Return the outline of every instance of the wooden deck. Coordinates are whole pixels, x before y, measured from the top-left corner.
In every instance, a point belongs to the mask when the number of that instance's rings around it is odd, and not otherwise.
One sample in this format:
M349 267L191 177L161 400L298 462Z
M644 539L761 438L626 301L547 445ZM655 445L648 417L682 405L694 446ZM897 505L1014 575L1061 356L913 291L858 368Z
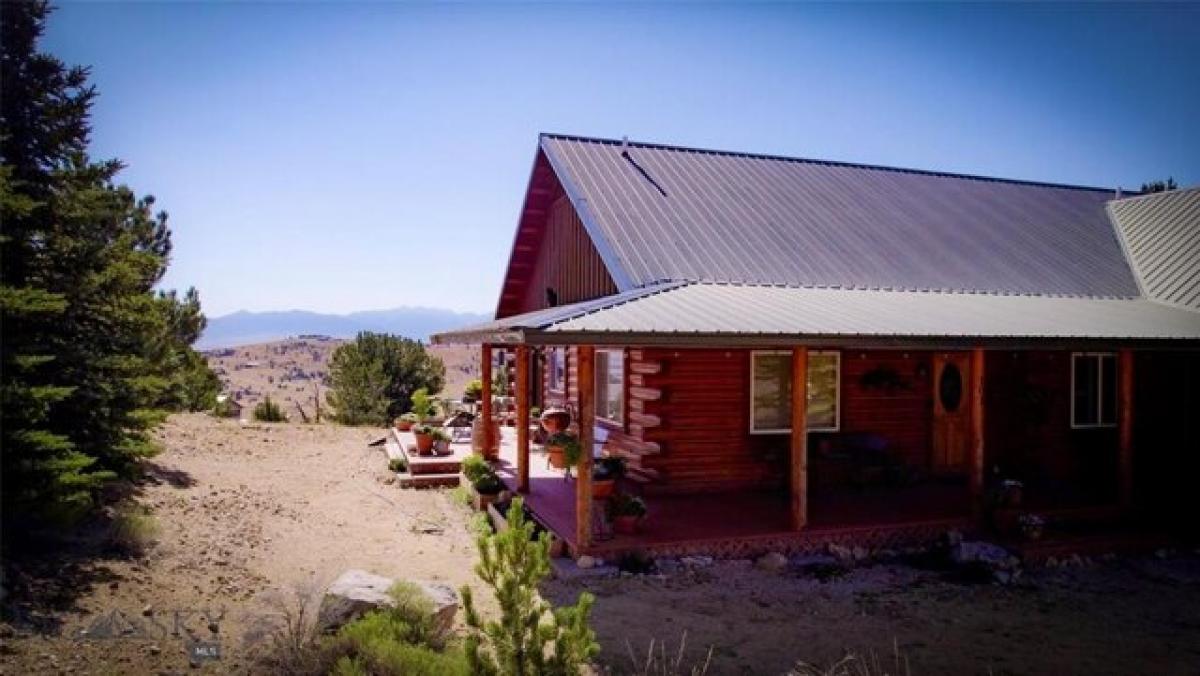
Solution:
M660 555L707 554L717 556L748 556L768 551L812 551L834 542L886 548L934 538L949 529L968 527L969 499L967 486L937 485L893 491L815 495L810 498L810 524L804 531L791 531L788 495L780 493L746 492L646 497L649 513L637 535L606 534L599 502L594 510L595 543L581 552L575 540L575 480L564 480L562 471L549 468L544 455L535 446L530 459L530 490L525 496L526 506L543 525L565 541L572 552L608 555L637 550ZM515 432L510 428L502 429L501 457L496 470L511 490L516 490Z

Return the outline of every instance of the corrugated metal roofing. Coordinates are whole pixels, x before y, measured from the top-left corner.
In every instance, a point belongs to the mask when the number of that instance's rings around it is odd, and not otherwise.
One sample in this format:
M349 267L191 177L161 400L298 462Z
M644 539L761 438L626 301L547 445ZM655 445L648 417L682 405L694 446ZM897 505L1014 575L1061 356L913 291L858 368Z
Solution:
M1147 297L1200 310L1200 187L1136 197L1112 202L1109 209L1127 250L1141 286Z
M1138 297L1138 287L1104 209L1113 191L816 161L630 143L624 156L622 142L544 134L540 144L606 262L624 289L666 280L917 290L970 291L1110 297Z
M583 303L531 313L435 336L435 342L478 342L484 334L517 333L528 342L554 342L553 335L586 334L589 342L603 342L606 336L809 336L855 338L938 338L1200 340L1200 313L1143 299L1109 299L1072 297L758 286L700 283L643 289Z

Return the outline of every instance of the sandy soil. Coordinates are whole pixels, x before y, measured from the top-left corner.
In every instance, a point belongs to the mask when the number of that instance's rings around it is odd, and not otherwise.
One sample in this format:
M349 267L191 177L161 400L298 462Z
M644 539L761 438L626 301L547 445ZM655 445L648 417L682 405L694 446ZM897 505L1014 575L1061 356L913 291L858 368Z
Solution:
M671 655L686 634L686 666L703 663L712 648L710 674L784 673L799 660L826 667L850 651L876 658L892 674L897 653L913 674L1200 674L1200 557L1185 557L1112 560L1082 568L1028 570L1019 585L972 584L944 573L893 564L859 568L826 582L801 568L778 573L755 570L749 561L718 562L708 567L681 570L661 579L649 576L550 583L545 593L563 602L587 588L597 596L593 623L604 648L600 662L621 671L631 668L630 648L643 659L651 639L666 642Z
M151 673L189 668L183 638L158 635L150 620L172 628L180 610L183 624L199 638L220 640L224 659L202 667L216 674L246 669L284 601L294 607L295 590L318 590L347 568L359 568L390 577L443 581L456 588L473 581L474 542L466 527L467 513L443 492L402 490L380 482L386 462L381 450L366 445L383 434L378 430L309 425L245 425L200 414L173 416L160 433L168 449L151 463L151 481L144 488L138 502L152 509L161 528L159 541L142 560L100 559L73 569L72 598L48 618L57 637L21 636L9 641L1 662L3 673ZM110 640L80 640L78 632L109 616L118 610L132 623L144 626L151 637ZM30 628L14 622L19 635ZM216 619L217 633L210 632L209 622Z
M210 365L222 380L225 391L244 406L243 418L249 419L254 406L267 396L281 405L288 417L299 423L304 416L315 417L316 399L319 392L321 407L325 406L329 363L335 349L346 341L324 337L306 337L205 351ZM426 346L431 353L443 360L446 368L446 382L442 392L448 397L459 398L468 382L479 377L479 350L460 346Z

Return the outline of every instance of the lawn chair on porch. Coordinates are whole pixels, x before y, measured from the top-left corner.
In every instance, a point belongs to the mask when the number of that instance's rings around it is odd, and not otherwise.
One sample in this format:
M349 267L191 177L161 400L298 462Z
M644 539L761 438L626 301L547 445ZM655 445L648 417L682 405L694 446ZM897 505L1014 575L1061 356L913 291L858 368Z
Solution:
M443 428L449 431L452 442L469 442L472 438L472 426L475 418L475 414L464 410L458 410L443 424Z

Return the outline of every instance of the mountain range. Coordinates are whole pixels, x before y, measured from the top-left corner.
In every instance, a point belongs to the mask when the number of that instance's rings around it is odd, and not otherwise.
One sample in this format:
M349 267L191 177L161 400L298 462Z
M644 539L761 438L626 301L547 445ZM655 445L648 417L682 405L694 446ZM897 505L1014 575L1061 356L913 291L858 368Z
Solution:
M432 333L490 320L490 316L474 313L461 313L445 309L417 307L400 307L394 309L363 311L346 314L328 314L299 310L255 312L241 311L209 319L207 327L195 346L201 350L273 341L291 336L306 335L322 335L338 338L351 338L361 331L388 333L426 341Z

